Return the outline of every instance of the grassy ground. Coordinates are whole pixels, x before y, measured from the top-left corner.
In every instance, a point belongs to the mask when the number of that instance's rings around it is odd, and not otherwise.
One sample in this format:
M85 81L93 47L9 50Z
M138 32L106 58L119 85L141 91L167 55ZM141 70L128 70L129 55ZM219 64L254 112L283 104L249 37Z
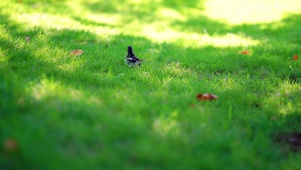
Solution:
M2 145L0 157L0 169L232 169L301 169L300 143L292 148L284 137L300 133L301 113L301 60L292 60L295 55L301 55L301 8L300 0L258 1L247 0L243 3L233 0L227 4L217 0L180 2L180 0L112 1L81 0L71 1L27 1L22 2L8 1L0 3L0 140ZM128 45L132 45L135 53L140 58L147 61L138 68L130 68L123 63ZM200 93L211 93L217 95L219 99L212 101L197 101L195 96ZM75 49L81 49L85 52L80 57L70 57L69 53ZM250 53L245 55L239 53L245 50ZM26 36L31 39L26 43Z

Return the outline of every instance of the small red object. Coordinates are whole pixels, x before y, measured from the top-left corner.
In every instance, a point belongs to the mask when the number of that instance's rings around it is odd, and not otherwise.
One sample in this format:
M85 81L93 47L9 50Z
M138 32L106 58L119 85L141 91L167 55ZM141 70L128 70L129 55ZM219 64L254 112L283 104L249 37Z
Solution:
M209 100L214 100L218 98L218 96L211 94L205 93L207 94L199 94L196 96L197 100L201 101L202 100L206 100L204 101Z
M296 55L294 55L293 60L298 60L298 56Z
M237 54L247 55L251 53L247 50L245 50L240 52Z

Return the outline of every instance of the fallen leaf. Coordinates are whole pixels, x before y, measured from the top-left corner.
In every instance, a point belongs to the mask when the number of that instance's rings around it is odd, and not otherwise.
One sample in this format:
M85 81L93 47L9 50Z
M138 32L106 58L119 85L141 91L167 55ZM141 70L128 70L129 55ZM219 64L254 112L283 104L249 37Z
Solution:
M296 55L294 55L293 58L293 60L298 60L298 56Z
M4 142L3 144L3 148L6 153L14 153L18 151L19 149L18 143L17 143L15 139L11 138L7 138Z
M72 50L70 53L70 56L73 57L79 56L83 54L83 50L77 49L76 50Z
M28 36L25 37L26 42L29 42L30 41L30 37Z
M219 97L213 94L211 94L205 93L207 94L199 94L196 96L197 100L201 101L202 100L206 100L204 101L209 100L214 100L218 98Z
M274 121L278 120L278 117L276 116L274 116L270 118L272 119L270 120Z
M251 53L247 50L245 50L240 52L237 54L247 55Z

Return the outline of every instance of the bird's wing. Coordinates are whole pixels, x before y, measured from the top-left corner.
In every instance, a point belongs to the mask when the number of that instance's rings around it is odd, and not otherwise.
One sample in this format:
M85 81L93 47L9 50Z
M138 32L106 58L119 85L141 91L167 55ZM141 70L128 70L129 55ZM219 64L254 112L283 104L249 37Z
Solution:
M135 57L129 57L126 59L132 62L136 62L140 60L139 59Z

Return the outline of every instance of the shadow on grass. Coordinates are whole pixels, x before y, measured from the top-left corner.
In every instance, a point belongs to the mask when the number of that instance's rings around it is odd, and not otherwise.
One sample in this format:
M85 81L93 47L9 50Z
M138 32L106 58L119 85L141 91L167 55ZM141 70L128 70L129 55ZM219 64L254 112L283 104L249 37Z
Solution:
M154 43L143 37L136 37L124 35L115 35L109 40L101 40L94 34L90 32L69 30L53 30L54 34L48 36L48 42L54 48L58 47L64 51L68 52L75 48L80 48L84 49L85 53L80 59L81 66L76 68L71 72L67 72L57 69L57 64L61 64L70 63L72 59L63 57L69 56L62 56L62 62L54 63L33 56L36 47L30 47L25 49L21 49L17 47L11 42L0 39L3 49L10 49L7 53L9 60L7 67L21 79L25 81L32 81L43 74L49 77L54 76L61 82L68 84L71 82L77 84L84 82L90 89L96 89L104 84L114 87L115 82L112 83L104 82L108 80L99 80L101 74L107 74L110 70L116 77L124 71L118 67L124 67L123 59L126 53L126 46L131 44L137 47L136 50L148 55L149 51L143 49L139 49L139 44L145 44L157 52L156 56L152 56L152 62L158 61L165 63L179 62L183 68L187 70L192 69L193 73L201 77L204 73L211 76L204 78L210 81L210 77L220 76L221 79L231 74L242 76L247 76L243 73L253 72L253 76L258 77L263 76L261 72L263 67L273 65L269 70L269 74L277 75L286 79L288 78L289 67L279 70L273 68L282 68L284 64L273 58L258 58L255 60L243 59L238 55L233 53L240 49L236 47L227 48L230 52L224 52L217 56L210 63L206 57L198 57L204 51L216 51L223 50L222 48L205 46L201 49L185 48L168 43L153 45ZM192 32L196 29L203 29L202 25L211 25L212 29L217 28L221 30L216 32L219 34L224 34L229 31L236 32L243 30L247 30L247 34L252 36L261 35L269 26L274 24L267 24L265 29L260 29L261 26L247 25L232 27L204 18L192 18L185 22L174 22L173 28ZM15 39L29 35L33 37L39 34L43 34L43 30L38 28L31 30L19 30L20 25L2 15L2 23L10 23L5 27L9 32L9 36ZM292 24L300 22L300 18L294 15L283 20L285 24L277 30L272 30L273 35L274 34L290 31L291 35L298 35L298 29ZM165 49L178 49L174 52L185 55L187 50L191 55L189 57L193 58L199 66L197 64L191 67L185 58L178 55L169 54L172 52ZM39 72L29 71L22 71L30 68L26 62L35 63L33 67L38 66L43 66ZM270 51L265 51L259 47L253 47L259 51L278 54L281 50L285 56L288 52L278 48ZM288 37L290 43L297 43L295 36ZM99 53L95 54L89 53L89 49L99 49ZM220 57L228 57L228 63L224 64ZM155 85L158 86L163 80L157 80ZM145 78L141 78L140 82L146 82ZM110 53L110 49L114 49L115 53ZM140 78L133 76L137 81ZM161 74L158 69L156 74ZM194 25L190 23L201 23ZM89 23L93 25L98 23ZM90 57L88 60L84 57ZM243 68L244 72L239 69ZM18 32L17 36L14 32ZM85 73L81 74L85 69ZM97 73L92 75L89 73ZM103 62L105 57L106 62ZM259 62L263 64L258 65ZM294 77L294 84L296 82Z
M285 119L276 120L278 124L275 128L274 132L272 132L272 137L273 141L277 144L277 147L281 148L281 149L283 153L287 158L292 153L296 154L300 154L301 152L301 132L299 126L301 122L301 114L297 112L286 116Z
M95 13L118 13L116 12L126 13L131 14L129 15L141 16L142 13L146 13L155 12L155 11L158 7L162 8L166 8L175 9L179 11L184 11L189 8L193 8L200 7L201 10L203 7L204 0L188 1L184 3L180 0L172 0L174 1L165 0L158 2L156 2L149 0L142 2L138 2L134 3L130 1L126 1L112 0L114 1L107 2L103 1L99 2L84 2L83 5L85 6L91 11ZM146 19L143 16L142 17L142 19ZM147 8L144 7L147 6Z
M141 155L133 152L131 146L145 137L141 132L148 132L149 125L141 125L144 123L149 124L164 112L164 105L171 106L181 106L180 111L187 110L187 103L179 101L186 99L177 98L177 93L187 90L184 81L189 75L196 76L194 80L187 83L196 83L195 89L191 89L193 98L195 93L199 90L208 90L220 94L220 100L213 104L217 112L227 113L222 115L226 120L231 112L228 103L234 105L234 121L240 123L242 127L254 116L250 113L235 113L235 107L252 107L252 103L248 104L249 99L244 97L245 92L254 93L267 90L263 85L260 89L252 88L252 86L244 87L253 82L252 78L264 81L265 74L271 74L273 79L278 76L288 78L288 67L283 69L277 69L286 66L285 59L264 58L244 59L236 53L241 47L228 47L226 53L224 48L205 46L199 49L179 46L169 43L155 43L144 37L131 36L122 34L113 36L108 40L99 39L97 35L86 31L78 31L65 29L61 30L53 30L41 44L60 51L66 52L66 56L58 57L57 61L53 62L40 56L34 55L37 48L43 48L38 44L27 43L23 48L17 47L13 40L20 39L20 42L26 36L37 37L44 32L40 27L33 30L20 30L20 24L10 19L4 15L0 15L1 23L5 24L5 28L11 40L0 39L1 48L8 59L6 65L2 66L0 91L4 97L1 101L1 112L7 112L3 118L9 122L14 122L13 118L24 117L26 124L18 125L19 131L27 128L26 123L40 123L35 127L31 126L33 132L29 132L24 140L28 141L34 131L38 140L32 143L37 144L39 139L46 142L48 138L60 136L58 140L42 143L50 146L58 144L63 155L74 157L78 154L87 154L94 155L93 150L103 148L112 160L102 156L102 160L109 160L113 162L100 161L101 163L114 164L114 160L120 161L129 160L133 164L147 164L149 160ZM98 92L99 88L119 90L128 89L138 93L150 95L171 78L178 81L166 83L166 94L172 96L173 99L159 96L145 104L155 104L160 107L154 107L152 111L138 106L129 106L131 98L120 98L117 104L124 103L124 106L108 105L109 109L98 111L104 107L101 107L79 101L58 99L57 103L46 105L46 103L54 100L45 98L38 101L27 94L26 85L31 82L40 82L45 77L78 89L88 95ZM264 35L265 29L252 25L233 27L204 18L204 24L189 26L199 21L196 17L186 22L175 22L172 28L195 33L195 29L202 29L204 25L213 25L209 30L214 30L219 34L247 30L247 34L258 38ZM141 70L154 73L154 79L150 81L147 76L143 77L139 71L127 67L123 62L126 52L126 45L133 45L143 58L148 55L150 65L141 66ZM298 29L291 29L294 23L301 20L292 15L292 23L290 18L285 19L287 26L274 30L273 34L281 33L290 30L294 35L298 35ZM82 57L72 59L68 57L69 51L79 47L86 51ZM65 71L58 69L57 65L71 64L75 60L80 64L71 71ZM163 159L149 161L157 168L166 160L159 154L164 151L153 153L152 157ZM151 120L136 122L133 117L143 112L149 114ZM72 130L73 126L87 126L92 132ZM135 83L154 87L148 91L135 88ZM240 88L234 89L223 87L224 84L235 82ZM213 51L212 58L208 62L208 56L201 56L203 52ZM178 75L173 71L177 69L187 70L188 74ZM160 137L150 137L146 139L152 140L148 145L156 144ZM215 127L223 126L224 119L216 119ZM1 139L10 134L13 130L1 130L3 135ZM300 43L292 35L287 42L292 43ZM265 108L257 107L250 111L271 111ZM279 54L282 50L271 48L271 53ZM88 143L82 151L78 148L80 143ZM40 164L28 158L24 161L30 164ZM258 46L253 48L264 53L265 48ZM255 127L258 131L263 130L270 125ZM130 115L121 115L117 112L126 113L130 110L134 113ZM180 144L174 141L174 146L186 146L184 141ZM187 57L191 57L196 65L190 66L191 60L186 60ZM198 142L192 142L192 147L199 149ZM210 80L220 80L220 84L211 84ZM99 24L79 19L84 24ZM170 68L170 75L165 73L164 68ZM58 119L65 119L61 124L54 121ZM104 112L109 115L95 115L95 113ZM238 114L250 114L242 119ZM121 76L120 80L116 80L122 73L130 76ZM33 71L34 66L38 68L39 72ZM276 82L275 89L282 83ZM200 163L192 162L197 168ZM142 49L141 44L150 49ZM97 53L90 53L96 49L99 49ZM220 115L211 115L214 119ZM38 146L40 150L49 150ZM189 156L184 162L190 162ZM222 60L227 57L227 64ZM41 132L40 127L47 129ZM220 51L219 55L215 55L216 51ZM13 106L18 109L9 110ZM14 80L7 76L11 74ZM270 83L274 80L269 80L265 83ZM266 66L268 71L263 73ZM173 145L166 148L173 149ZM34 116L25 117L34 113ZM7 105L11 106L5 111ZM33 144L28 147L35 148ZM173 156L169 153L166 157ZM300 94L296 89L296 95ZM56 115L58 111L62 115ZM113 147L107 147L112 143ZM61 162L53 158L55 162ZM228 104L220 103L224 101ZM38 153L35 158L39 157ZM160 68L156 68L159 64ZM55 152L52 156L56 156Z

